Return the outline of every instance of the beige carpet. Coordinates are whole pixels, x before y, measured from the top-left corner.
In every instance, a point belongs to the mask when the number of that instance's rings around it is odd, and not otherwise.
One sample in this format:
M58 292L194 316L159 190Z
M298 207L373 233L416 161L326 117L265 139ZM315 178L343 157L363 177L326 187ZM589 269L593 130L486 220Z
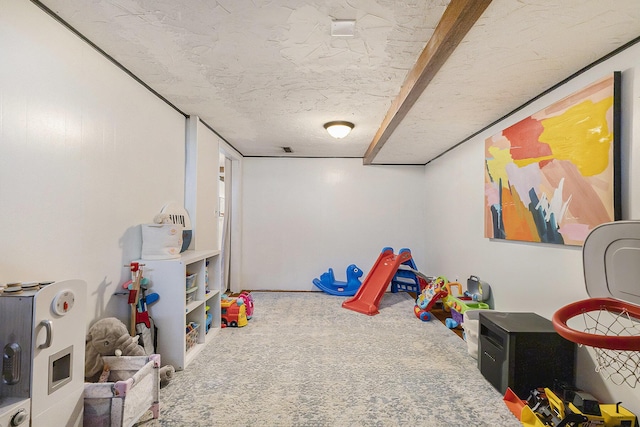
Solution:
M413 315L413 300L407 293L385 294L380 305L380 314L372 317L341 308L344 298L316 292L290 293L253 292L255 312L247 327L223 329L186 370L178 373L172 383L161 391L161 420L141 420L140 426L463 426L521 426L520 422L509 412L500 394L485 380L476 367L476 361L468 355L466 343L438 321L423 323Z

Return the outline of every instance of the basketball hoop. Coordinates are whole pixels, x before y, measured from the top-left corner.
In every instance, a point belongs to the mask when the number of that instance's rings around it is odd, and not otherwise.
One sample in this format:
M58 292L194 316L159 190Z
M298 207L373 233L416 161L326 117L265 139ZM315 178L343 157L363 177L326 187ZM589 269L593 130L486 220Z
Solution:
M561 308L553 315L552 322L559 335L580 345L592 347L596 353L596 371L619 386L625 383L634 388L640 381L640 288L638 278L640 274L640 221L615 221L597 226L588 234L583 246L583 263L585 284L587 293L591 298L569 304Z
M633 388L640 382L640 307L626 302L611 298L591 298L569 304L556 311L552 319L553 325L557 332L566 339L576 343L594 348L596 353L596 370L617 385L626 384ZM566 325L570 321L574 324L580 323L584 331Z

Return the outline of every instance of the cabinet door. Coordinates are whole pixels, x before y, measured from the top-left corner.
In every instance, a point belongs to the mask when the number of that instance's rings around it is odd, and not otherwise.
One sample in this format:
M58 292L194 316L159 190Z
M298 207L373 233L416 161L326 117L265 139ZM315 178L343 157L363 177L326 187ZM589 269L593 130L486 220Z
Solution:
M502 393L506 392L507 378L504 378L506 374L504 372L505 352L504 348L496 343L485 335L481 335L480 339L479 356L478 361L480 370L484 377L498 390Z

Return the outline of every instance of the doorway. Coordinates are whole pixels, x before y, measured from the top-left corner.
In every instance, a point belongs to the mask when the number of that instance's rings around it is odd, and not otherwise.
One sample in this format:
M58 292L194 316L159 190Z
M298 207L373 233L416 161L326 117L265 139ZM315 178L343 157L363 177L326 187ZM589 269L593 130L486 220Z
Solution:
M221 251L221 292L238 292L241 288L239 278L240 274L240 230L239 225L240 205L239 201L240 193L240 169L241 165L240 158L236 157L234 153L227 151L221 144L219 155L219 165L218 188L219 193L218 208L218 231L219 247Z

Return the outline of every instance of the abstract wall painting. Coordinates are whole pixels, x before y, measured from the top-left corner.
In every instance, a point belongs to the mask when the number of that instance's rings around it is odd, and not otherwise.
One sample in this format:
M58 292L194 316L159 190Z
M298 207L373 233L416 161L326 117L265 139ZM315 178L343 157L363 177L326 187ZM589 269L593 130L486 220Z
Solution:
M619 171L620 151L620 72L615 72L600 80L532 115L485 140L485 237L499 239L572 245L582 245L589 232L599 224L620 219L620 175Z

